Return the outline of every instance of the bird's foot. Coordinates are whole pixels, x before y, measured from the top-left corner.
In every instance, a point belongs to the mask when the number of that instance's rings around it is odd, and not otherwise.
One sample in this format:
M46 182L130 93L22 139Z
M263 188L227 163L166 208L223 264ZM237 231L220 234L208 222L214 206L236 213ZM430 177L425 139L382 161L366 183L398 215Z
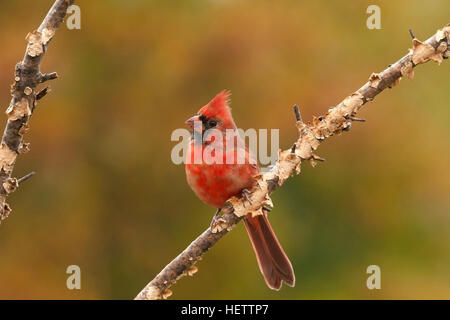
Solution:
M221 209L219 208L214 215L211 222L210 229L212 233L215 233L220 232L225 229L227 228L227 223L226 221L220 214Z
M250 200L249 195L252 193L249 190L244 188L241 193L243 198L249 203L251 204L249 205L252 205L252 201ZM245 208L245 201L243 203Z

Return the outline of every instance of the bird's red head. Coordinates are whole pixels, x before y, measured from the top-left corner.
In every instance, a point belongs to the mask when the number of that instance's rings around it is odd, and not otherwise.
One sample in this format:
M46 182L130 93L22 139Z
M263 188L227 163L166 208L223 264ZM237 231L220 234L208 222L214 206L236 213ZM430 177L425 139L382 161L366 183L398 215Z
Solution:
M189 126L193 127L195 121L201 121L203 125L203 130L212 129L217 129L222 131L228 129L236 129L235 125L231 115L231 111L229 107L229 104L231 92L227 90L224 90L217 95L207 104L198 111L196 115L187 120L186 122Z

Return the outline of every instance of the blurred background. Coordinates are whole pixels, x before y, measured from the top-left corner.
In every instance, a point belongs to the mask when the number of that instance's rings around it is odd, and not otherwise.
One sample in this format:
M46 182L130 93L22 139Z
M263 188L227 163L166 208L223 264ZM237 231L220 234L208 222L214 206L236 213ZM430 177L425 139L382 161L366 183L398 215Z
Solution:
M321 114L364 84L372 72L378 72L405 55L412 43L407 29L411 28L422 41L449 22L450 3L446 0L421 2L397 1L287 1L201 0L167 1L129 0L76 1L81 8L81 30L68 30L64 24L56 34L42 65L43 72L57 71L61 78L51 83L52 91L37 107L24 140L31 143L31 152L19 157L13 174L18 177L35 170L37 174L7 199L14 211L0 227L0 299L131 299L208 225L215 210L203 204L188 187L183 166L171 163L171 133L222 89L231 89L233 115L240 128L280 128L280 146L287 149L297 137L291 105L299 104L305 120ZM272 195L275 206L269 218L292 262L298 279L296 288L283 287L279 293L269 290L262 279L249 241L242 224L224 238L198 263L199 271L194 277L184 278L173 287L173 299L357 299L450 298L450 190L449 63L445 60L440 67L433 62L417 67L415 80L404 79L394 90L388 90L364 107L360 115L368 120L365 124L355 123L349 133L327 140L317 152L328 160L314 168L305 163L300 173ZM53 1L2 0L0 6L0 37L3 48L0 54L0 100L6 110L15 63L24 55L26 34L38 27ZM81 267L82 290L66 289L66 268L73 264ZM381 290L366 289L366 268L373 264L381 266ZM372 3L381 7L381 30L368 30L366 8Z

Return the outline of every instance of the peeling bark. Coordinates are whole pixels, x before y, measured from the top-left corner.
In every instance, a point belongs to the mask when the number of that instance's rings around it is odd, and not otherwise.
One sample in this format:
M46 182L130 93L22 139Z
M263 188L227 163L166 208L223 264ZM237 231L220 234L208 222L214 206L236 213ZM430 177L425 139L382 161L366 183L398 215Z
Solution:
M296 124L299 134L299 138L290 149L279 152L278 164L269 171L257 177L257 184L251 191L249 198L251 202L235 197L229 199L222 210L224 213L222 217L221 230L212 231L208 228L171 262L137 295L136 300L167 299L172 293L170 288L177 280L186 275L193 275L194 266L208 250L226 234L248 213L259 214L263 206L269 208L273 206L269 196L275 189L296 173L300 173L301 162L307 160L314 166L317 161L325 160L314 154L322 141L332 136L349 130L352 121L362 121L364 120L354 117L361 107L385 89L394 87L405 76L413 80L414 74L413 68L418 65L433 60L439 64L449 56L450 36L450 23L434 35L424 42L419 41L413 35L413 46L405 56L379 73L373 73L365 84L334 107L329 109L325 116L315 117L311 123L303 123L298 109L296 109Z
M25 36L28 43L23 60L16 64L15 71L14 82L11 87L11 91L12 99L6 111L8 119L2 138L0 146L0 222L7 218L11 210L8 204L5 202L7 195L15 191L18 186L17 179L11 177L12 171L14 167L16 159L19 153L26 153L29 149L29 143L23 143L23 135L28 128L28 122L33 112L37 102L40 99L47 93L47 89L36 93L36 88L39 84L57 77L56 73L44 74L40 73L40 65L49 43L54 35L59 26L66 16L67 9L75 0L57 0L53 5L42 22L38 29Z

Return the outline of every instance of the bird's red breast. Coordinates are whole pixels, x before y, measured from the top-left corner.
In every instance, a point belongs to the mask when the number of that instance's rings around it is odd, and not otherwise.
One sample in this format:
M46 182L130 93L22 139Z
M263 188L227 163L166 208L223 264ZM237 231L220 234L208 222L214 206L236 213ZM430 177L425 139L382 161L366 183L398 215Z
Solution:
M250 162L252 157L247 150L231 150L223 152L222 163L217 163L207 164L205 160L206 156L202 155L202 163L198 164L194 164L194 152L201 152L205 149L203 145L198 145L191 141L188 150L187 154L191 161L185 165L187 181L189 185L198 197L205 203L214 207L219 208L223 206L226 200L233 196L238 195L244 189L251 189L255 183L254 176L258 174L259 170L255 164ZM226 163L227 159L233 159L237 162L238 156L238 152L244 152L246 160L243 164L238 164L234 163L230 164Z

